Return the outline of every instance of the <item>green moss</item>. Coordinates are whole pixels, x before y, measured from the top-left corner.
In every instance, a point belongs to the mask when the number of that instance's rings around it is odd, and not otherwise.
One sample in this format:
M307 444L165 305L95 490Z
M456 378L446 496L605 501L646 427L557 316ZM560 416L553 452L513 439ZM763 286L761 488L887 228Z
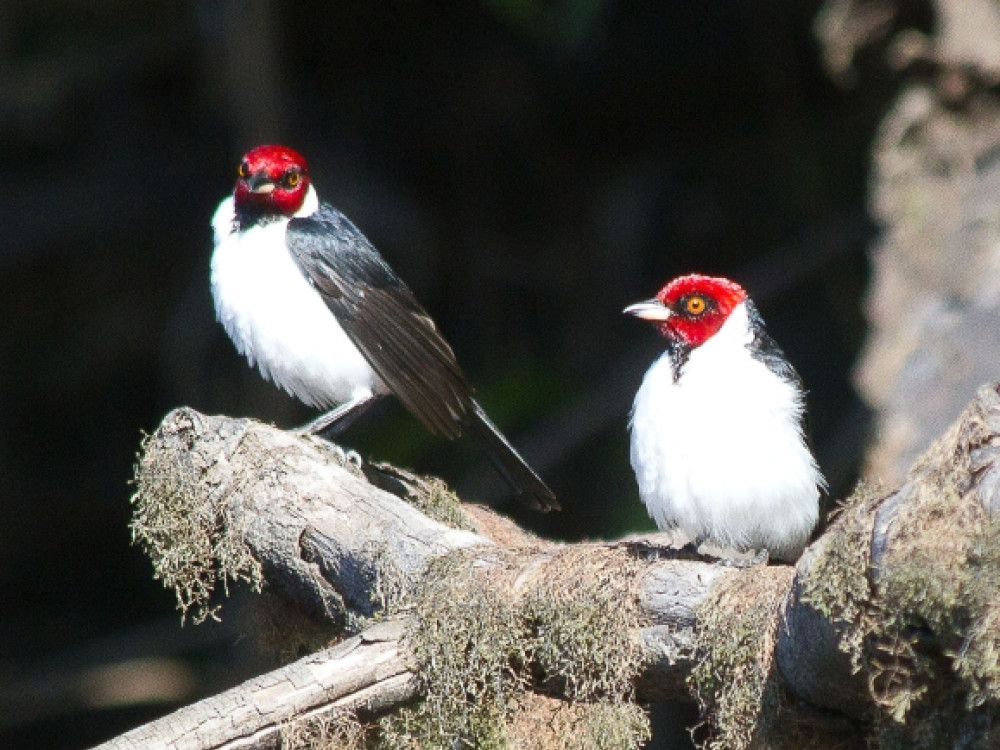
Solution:
M643 709L633 703L583 702L571 702L534 693L528 693L519 698L517 708L508 726L508 743L511 748L538 750L598 750L604 748L622 748L637 747L650 737L649 722Z
M971 709L989 703L1000 703L1000 521L991 521L971 543L968 558L969 574L966 581L964 599L970 613L970 621L961 644L953 653L955 672L968 686L967 708Z
M549 563L550 574L539 580L526 597L523 607L536 635L532 655L542 674L542 681L552 683L567 697L574 700L622 702L632 699L634 679L641 666L641 651L634 634L638 618L638 605L631 589L640 565L621 550L583 546L561 550Z
M502 747L503 721L510 711L515 694L525 685L524 669L530 655L527 626L509 595L516 569L512 555L497 550L485 565L472 563L473 557L482 556L482 550L454 552L432 562L413 597L415 629L408 635L407 644L426 696L421 704L381 722L384 747L446 747L455 737L478 748Z
M410 577L396 564L397 556L383 546L375 550L372 556L374 583L372 587L374 598L376 615L373 619L378 620L394 615L404 605L406 593L413 583ZM364 622L357 624L367 626Z
M279 750L363 750L367 747L368 735L366 727L360 723L352 713L345 711L334 711L323 715L282 725L279 734L280 741Z
M566 743L567 750L601 750L605 748L637 748L651 737L651 730L648 716L643 708L631 702L610 703L604 702L586 704L582 719L576 724Z
M802 583L803 599L841 626L840 647L851 656L855 668L863 672L878 711L873 719L872 746L916 750L956 745L960 737L984 738L1000 717L1000 525L991 519L975 489L974 452L994 439L974 412L962 419L917 462L904 489L905 501L898 506L886 531L886 545L877 570L869 570L868 556L880 493L861 487L825 536L818 554ZM976 742L963 739L972 748Z
M709 733L702 746L713 749L739 750L753 746L768 746L785 729L776 722L781 697L777 680L773 673L773 646L779 620L779 609L790 587L794 569L787 566L762 567L756 566L736 572L714 587L707 598L698 606L698 661L689 678L689 684L698 702Z
M210 597L219 584L228 594L228 582L247 581L259 592L262 582L260 566L243 543L241 530L236 526L225 502L215 494L209 494L207 501L200 485L209 469L192 461L178 462L158 434L144 439L135 471L135 492L131 499L134 509L131 527L133 543L140 545L153 563L155 577L174 590L183 617L191 615L194 622L199 623L208 617L218 619L218 607L210 606Z
M462 513L462 504L459 498L448 486L444 481L438 478L424 478L411 502L426 515L454 528L469 530L475 531L475 525Z
M843 629L839 646L850 655L855 672L863 667L865 637L869 626L868 615L872 594L869 576L869 553L874 520L875 502L884 494L879 485L862 481L845 503L835 511L835 519L824 535L817 554L807 573L800 581L801 599Z
M413 598L415 628L406 641L426 696L422 702L380 721L381 747L406 748L471 747L488 749L513 747L636 748L650 735L645 712L634 703L632 684L641 665L638 644L632 640L638 623L637 607L630 589L636 564L624 553L594 546L553 551L532 573L530 582L518 579L525 574L515 553L495 550L484 561L482 549L449 554L433 562ZM570 700L545 699L544 711L527 699L535 681L564 691ZM573 723L573 744L566 745L568 734L555 728L565 722ZM521 584L527 594L519 600L510 596ZM526 745L522 736L527 725L531 727Z
M378 487L397 496L411 504L427 516L453 528L476 531L476 524L463 514L461 501L442 479L434 477L425 477L389 464L376 462L363 465L362 469L369 482Z
M886 721L880 730L887 747L934 748L967 718L967 713L980 707L993 714L1000 699L1000 631L996 628L1000 621L1000 561L998 525L990 522L985 510L974 493L961 494L949 475L941 474L942 483L929 482L898 514L873 608L874 626L869 634L869 673L873 696L885 712Z

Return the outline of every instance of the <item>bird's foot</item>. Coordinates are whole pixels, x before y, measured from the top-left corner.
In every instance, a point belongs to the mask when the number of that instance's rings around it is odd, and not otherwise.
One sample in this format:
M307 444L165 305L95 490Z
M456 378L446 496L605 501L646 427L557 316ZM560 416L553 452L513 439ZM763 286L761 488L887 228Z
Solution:
M769 551L765 548L757 550L749 550L746 554L739 556L728 556L720 558L720 562L727 567L742 569L763 565L767 565L769 558Z
M358 476L363 476L364 459L358 452L352 449L346 449L336 444L324 441L327 452L331 454L335 462L352 473Z
M310 438L313 443L332 458L339 465L358 475L363 474L364 459L356 450L345 448L319 434L315 434L304 429L294 429L292 433L301 437Z
M362 456L355 450L351 449L347 449L335 444L331 444L331 448L339 460L341 465L352 470L356 473L361 473L364 463Z

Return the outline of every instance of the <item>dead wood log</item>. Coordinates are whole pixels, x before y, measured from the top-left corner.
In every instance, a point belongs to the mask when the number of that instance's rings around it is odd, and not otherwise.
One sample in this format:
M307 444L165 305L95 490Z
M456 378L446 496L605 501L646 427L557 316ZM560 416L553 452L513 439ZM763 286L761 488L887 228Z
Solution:
M281 746L283 738L293 731L293 720L335 724L347 716L363 718L412 699L417 695L417 680L407 668L399 652L403 625L400 621L386 621L333 646L160 719L137 728L100 746L109 750L197 750L238 748L273 748Z
M349 708L371 717L436 690L435 681L453 678L439 669L451 658L445 643L427 641L428 631L460 633L463 670L492 665L505 675L520 664L515 690L540 690L569 704L607 700L697 700L716 739L736 748L766 739L790 747L807 739L815 746L904 736L981 740L995 720L1000 691L1000 551L1000 386L984 387L959 421L918 461L904 485L892 492L864 487L794 569L785 565L740 567L646 540L560 545L534 538L485 510L461 505L440 486L380 467L360 467L336 448L249 421L204 416L186 408L170 413L147 443L139 469L135 532L154 558L158 575L179 591L181 606L206 613L212 588L234 576L261 583L340 627L361 628L374 617L390 615L393 631L381 623L334 647L125 735L107 747L127 747L139 735L146 747L271 746L278 725ZM301 701L304 683L283 670L350 674L343 662L366 650L385 649L386 679L368 676L352 689ZM273 705L284 707L260 725L230 721L226 736L199 731L196 717L224 706L252 705L263 684ZM491 693L465 673L458 675L464 701L489 702ZM475 653L494 641L505 644L498 657ZM406 501L375 486L365 474L381 485L405 489Z

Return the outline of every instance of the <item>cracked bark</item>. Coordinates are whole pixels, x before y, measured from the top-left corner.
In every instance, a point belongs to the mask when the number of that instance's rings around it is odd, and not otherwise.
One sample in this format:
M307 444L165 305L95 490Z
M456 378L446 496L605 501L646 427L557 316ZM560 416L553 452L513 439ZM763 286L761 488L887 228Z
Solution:
M509 595L523 596L564 546L536 539L484 509L464 505L466 521L480 532L448 527L373 484L335 447L247 420L203 416L187 408L169 413L146 448L172 461L181 482L222 504L229 520L260 565L266 587L338 625L380 614L390 600L398 604L413 590L430 559L453 550L468 550L470 565L486 564L497 547L514 551L521 572ZM101 746L108 748L175 748L275 747L283 724L349 709L371 718L419 697L419 682L409 670L401 640L410 624L405 610L332 647L132 731ZM641 539L579 545L595 555L609 548L627 551L640 567L633 586L644 625L635 633L646 661L635 686L639 700L693 700L687 678L698 658L699 604L734 577L755 572ZM801 720L819 732L866 731L881 709L869 690L868 672L856 670L838 643L849 624L832 620L802 598L802 587L811 570L830 554L829 529L800 560L776 615L773 654L780 687ZM1000 506L1000 386L983 387L961 419L928 451L899 489L870 498L864 511L872 522L864 562L875 596L887 571L880 569L894 545L900 514L929 481L948 481L958 496L972 498L994 522ZM406 474L389 476L383 469L379 485L398 484ZM366 466L369 476L380 473Z

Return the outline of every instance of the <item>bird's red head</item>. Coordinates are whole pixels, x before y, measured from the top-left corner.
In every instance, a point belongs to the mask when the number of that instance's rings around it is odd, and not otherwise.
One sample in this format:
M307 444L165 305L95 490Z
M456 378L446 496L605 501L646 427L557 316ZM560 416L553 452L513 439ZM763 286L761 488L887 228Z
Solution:
M301 208L307 194L310 183L307 163L304 157L292 149L279 145L261 145L248 152L243 158L238 168L238 177L234 192L235 209L265 215L271 214L291 216Z
M628 307L624 312L655 322L663 335L692 347L697 347L709 339L720 329L734 309L748 297L740 285L725 278L691 274L674 279L661 289L655 298Z

